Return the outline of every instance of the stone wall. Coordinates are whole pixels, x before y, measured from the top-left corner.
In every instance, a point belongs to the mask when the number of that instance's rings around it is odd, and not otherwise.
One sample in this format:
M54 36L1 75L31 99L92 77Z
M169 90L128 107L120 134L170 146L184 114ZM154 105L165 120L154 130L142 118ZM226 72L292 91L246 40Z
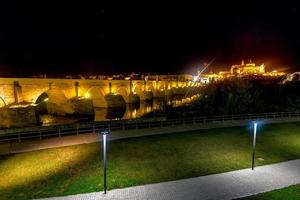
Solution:
M0 108L0 128L22 127L30 126L34 126L38 124L38 114L35 106L27 106L25 107L19 107L11 108L3 107L5 108Z

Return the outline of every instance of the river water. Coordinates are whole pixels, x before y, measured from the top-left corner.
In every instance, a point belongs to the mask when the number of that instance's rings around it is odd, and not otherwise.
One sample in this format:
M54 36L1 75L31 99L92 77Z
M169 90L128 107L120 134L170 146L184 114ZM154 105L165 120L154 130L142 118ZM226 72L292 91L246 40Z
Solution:
M164 101L156 99L150 102L142 102L136 105L134 104L128 104L123 108L95 108L94 113L95 113L94 120L90 120L95 122L108 120L129 119L134 119L139 118L143 116L156 110L163 110L164 105L167 104L173 107L181 106L186 105L190 103L199 98L199 95L197 95L187 98L183 98L179 100L170 100ZM42 114L44 115L40 115L41 126L59 125L76 123L81 120L75 117L65 116L58 116L46 114Z

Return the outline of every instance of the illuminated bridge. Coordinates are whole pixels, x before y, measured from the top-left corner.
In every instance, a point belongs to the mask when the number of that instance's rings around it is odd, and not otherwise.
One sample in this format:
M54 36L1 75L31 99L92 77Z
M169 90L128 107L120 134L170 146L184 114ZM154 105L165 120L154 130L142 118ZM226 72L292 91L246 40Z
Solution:
M155 80L98 80L76 79L47 79L25 78L0 78L0 87L0 114L1 120L12 121L12 116L19 117L23 109L23 114L27 116L36 112L34 108L41 104L46 109L47 113L60 115L77 113L82 114L89 112L95 107L121 107L126 105L126 103L138 103L142 101L152 100L154 98L180 98L192 96L199 93L201 87L200 83L189 81L183 81L165 80L161 81ZM13 112L17 113L8 115L2 113ZM32 112L27 111L31 107ZM48 102L43 102L46 98Z

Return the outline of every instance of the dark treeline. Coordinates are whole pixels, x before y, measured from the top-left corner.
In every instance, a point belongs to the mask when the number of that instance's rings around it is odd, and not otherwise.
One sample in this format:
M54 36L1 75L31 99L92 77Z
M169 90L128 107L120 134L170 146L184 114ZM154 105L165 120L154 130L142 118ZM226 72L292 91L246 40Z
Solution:
M202 96L199 100L187 106L172 108L166 108L163 112L155 113L161 115L165 115L170 118L176 118L184 116L188 117L197 116L219 115L232 114L248 114L252 113L275 112L296 111L300 110L300 81L293 81L282 84L280 79L264 79L250 78L248 79L237 78L233 79L229 79L222 81L210 83L208 86L203 89Z
M263 79L229 79L224 81L210 84L203 92L203 97L195 105L196 108L204 114L231 114L254 113L269 112L290 111L294 111L300 109L300 82L296 81L289 82L282 84L280 80L276 79L269 80Z

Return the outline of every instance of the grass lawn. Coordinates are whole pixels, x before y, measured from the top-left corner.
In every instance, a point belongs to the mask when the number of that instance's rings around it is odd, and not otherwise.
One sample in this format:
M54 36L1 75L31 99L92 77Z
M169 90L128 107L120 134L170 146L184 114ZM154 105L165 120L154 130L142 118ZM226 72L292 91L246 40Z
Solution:
M300 199L300 184L298 185L296 185L281 189L275 190L273 191L260 194L244 198L239 199L242 200L296 200Z
M164 135L149 136L108 142L108 189L117 188L186 178L247 168L251 167L251 160L252 130L246 127L214 129ZM94 143L67 147L43 150L0 157L0 199L26 199L55 196L60 196L81 193L98 191L102 190L102 164L101 151L99 143ZM257 158L264 158L256 161L257 165L261 165L300 158L300 123L282 123L284 124L262 125L259 130L257 141Z

